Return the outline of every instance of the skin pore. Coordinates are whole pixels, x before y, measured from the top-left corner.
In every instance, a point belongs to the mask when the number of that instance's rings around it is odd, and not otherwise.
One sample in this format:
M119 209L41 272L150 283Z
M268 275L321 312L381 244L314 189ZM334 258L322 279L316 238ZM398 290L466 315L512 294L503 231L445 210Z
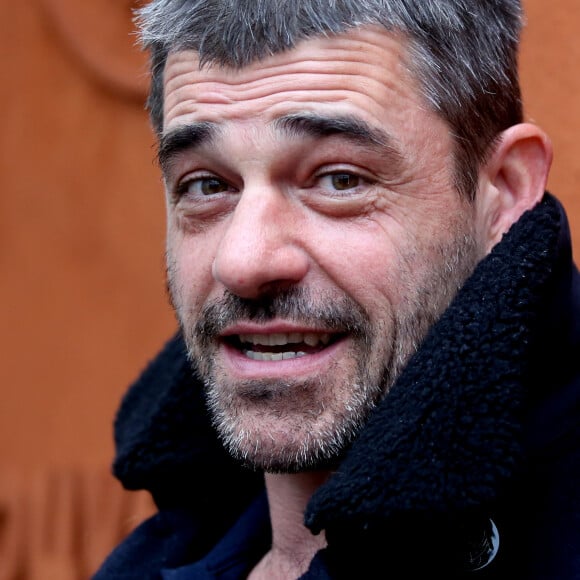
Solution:
M325 479L424 336L476 265L505 229L498 189L483 175L477 203L468 203L455 189L451 138L446 124L426 107L405 62L405 43L386 31L368 28L333 37L308 40L293 49L237 71L211 66L200 69L194 51L171 53L165 69L165 119L159 154L167 192L167 252L169 289L195 369L205 383L214 420L224 444L235 457L265 471L273 530L273 545L250 578L298 578L325 539L312 536L300 517L311 494Z

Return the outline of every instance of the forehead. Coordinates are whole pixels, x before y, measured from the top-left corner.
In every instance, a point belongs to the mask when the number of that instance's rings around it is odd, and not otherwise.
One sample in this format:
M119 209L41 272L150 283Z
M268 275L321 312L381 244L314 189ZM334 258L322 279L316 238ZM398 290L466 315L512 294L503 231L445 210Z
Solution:
M272 56L238 70L216 66L200 67L197 55L194 51L180 51L169 54L164 73L164 132L192 122L207 121L225 124L229 121L263 123L296 112L306 112L357 115L367 122L381 125L398 120L406 122L411 111L421 112L425 109L416 80L409 70L405 41L402 37L377 28L355 30L331 37L305 40L292 49Z

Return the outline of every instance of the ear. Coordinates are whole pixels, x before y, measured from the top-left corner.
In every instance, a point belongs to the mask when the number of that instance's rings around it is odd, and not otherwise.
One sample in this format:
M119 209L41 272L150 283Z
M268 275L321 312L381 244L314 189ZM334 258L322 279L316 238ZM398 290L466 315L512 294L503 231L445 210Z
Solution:
M524 212L535 206L543 198L553 155L551 142L545 133L537 126L529 123L523 123L511 127L501 134L500 139L488 161L480 171L478 191L476 197L477 228L480 240L488 253Z

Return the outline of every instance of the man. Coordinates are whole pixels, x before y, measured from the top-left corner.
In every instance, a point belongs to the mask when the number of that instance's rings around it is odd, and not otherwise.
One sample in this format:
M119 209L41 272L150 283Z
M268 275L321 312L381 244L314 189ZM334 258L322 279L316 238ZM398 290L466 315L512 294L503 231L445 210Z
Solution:
M544 191L552 155L550 141L538 126L523 122L516 65L521 16L517 1L318 0L155 0L139 12L142 38L152 55L151 117L159 139L159 159L166 191L168 288L181 329L127 394L116 421L117 455L114 472L128 489L149 488L160 512L137 529L105 562L95 578L233 579L474 577L478 578L580 578L580 285L571 257L565 214L556 200Z

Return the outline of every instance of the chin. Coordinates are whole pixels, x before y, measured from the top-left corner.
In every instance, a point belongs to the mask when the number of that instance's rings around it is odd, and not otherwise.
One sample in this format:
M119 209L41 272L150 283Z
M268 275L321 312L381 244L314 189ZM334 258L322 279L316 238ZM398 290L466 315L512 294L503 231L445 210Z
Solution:
M307 384L275 385L275 388L253 383L235 391L209 386L207 392L207 401L214 425L224 446L233 458L250 468L275 473L293 473L312 470L331 469L338 463L351 443L359 433L375 405L376 393L366 392L367 396L349 397L343 401L329 390L326 396L319 380ZM355 386L352 391L358 393L364 392Z

